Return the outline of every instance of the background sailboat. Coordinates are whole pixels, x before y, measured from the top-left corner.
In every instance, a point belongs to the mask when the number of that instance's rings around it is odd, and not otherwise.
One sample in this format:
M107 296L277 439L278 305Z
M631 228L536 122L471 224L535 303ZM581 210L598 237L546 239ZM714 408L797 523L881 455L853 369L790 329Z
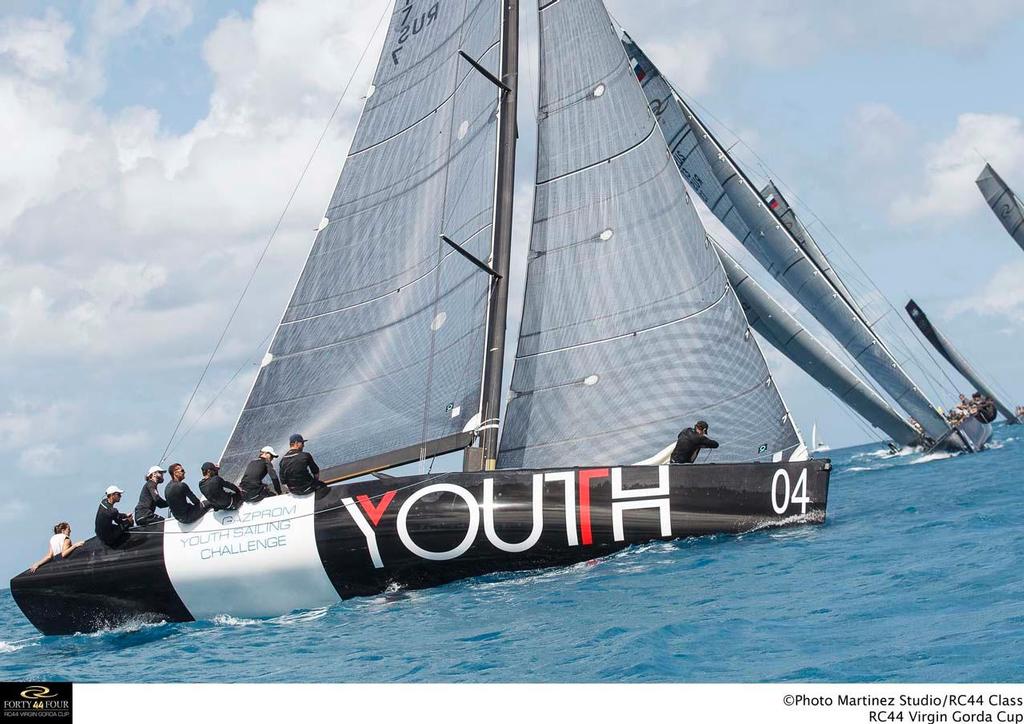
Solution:
M1024 204L1008 185L987 162L984 168L976 180L976 184L993 212L1013 239L1024 249Z
M1008 424L1017 424L1019 420L1011 407L997 396L990 385L986 383L964 357L955 348L944 335L935 328L923 311L913 300L909 300L906 306L906 311L923 335L948 362L958 372L973 386L975 390L992 399L997 409L1004 417Z
M919 444L971 451L980 446L963 431L954 430L905 370L831 269L824 266L824 257L801 225L780 218L731 155L627 34L622 40L640 83L660 122L676 163L690 186L735 237L782 286L835 337L865 371L900 405L923 430Z

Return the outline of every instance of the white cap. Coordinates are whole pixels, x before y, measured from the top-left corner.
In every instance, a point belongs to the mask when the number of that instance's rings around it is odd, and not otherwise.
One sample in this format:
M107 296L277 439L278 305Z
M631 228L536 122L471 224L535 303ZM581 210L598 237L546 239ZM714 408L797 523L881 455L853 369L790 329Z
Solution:
M272 457L278 457L278 456L272 446L265 446L259 451L262 453L268 453L272 455Z
M147 472L146 477L148 477L153 474L158 472L163 473L167 471L158 465L153 465L155 466L151 466Z
M112 495L116 493L121 493L122 495L124 491L115 485L111 485L106 488L105 494L108 496Z

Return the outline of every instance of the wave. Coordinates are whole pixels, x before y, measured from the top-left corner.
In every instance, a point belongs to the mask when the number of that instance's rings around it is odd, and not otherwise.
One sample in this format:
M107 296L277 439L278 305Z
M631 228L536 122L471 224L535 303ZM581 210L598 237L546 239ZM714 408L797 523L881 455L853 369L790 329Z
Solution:
M34 639L24 639L26 640L14 641L12 642L0 641L0 653L12 653L27 647L37 645L38 641Z

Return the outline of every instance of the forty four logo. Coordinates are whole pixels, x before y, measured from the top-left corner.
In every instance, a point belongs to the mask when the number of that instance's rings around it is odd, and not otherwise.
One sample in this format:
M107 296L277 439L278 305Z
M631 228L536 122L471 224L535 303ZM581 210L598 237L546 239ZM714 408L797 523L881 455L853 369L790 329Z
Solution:
M441 561L455 559L467 552L476 540L482 522L486 540L497 549L512 553L521 553L530 550L539 540L544 528L544 484L561 485L564 492L566 544L570 547L593 544L590 497L592 480L610 478L613 539L617 542L625 540L623 513L628 510L650 508L659 511L661 537L672 536L669 496L669 475L667 466L659 466L657 484L623 489L621 468L604 468L563 471L534 474L532 484L532 528L528 536L520 542L509 542L499 536L495 527L494 478L487 478L483 480L482 500L478 501L472 492L464 487L449 483L433 483L417 490L402 502L395 520L399 540L408 551L424 560ZM465 533L458 545L446 551L430 551L417 544L408 529L408 516L422 498L437 493L449 493L461 498L468 508ZM366 539L369 554L375 568L385 568L377 539L377 529L385 513L394 501L397 491L391 489L375 501L364 495L343 498L341 502Z

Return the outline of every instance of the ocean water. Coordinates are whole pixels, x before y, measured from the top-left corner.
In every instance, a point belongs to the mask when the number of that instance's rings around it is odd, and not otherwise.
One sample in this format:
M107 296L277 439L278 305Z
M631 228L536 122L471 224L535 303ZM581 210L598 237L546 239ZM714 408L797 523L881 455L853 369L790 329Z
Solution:
M6 590L0 592L0 679L99 682L535 682L1024 681L1024 430L998 425L992 449L978 456L885 456L876 445L829 452L835 463L826 524L639 546L592 563L535 572L487 576L425 591L392 593L266 620L220 619L186 624L143 625L87 635L43 638L23 618Z

